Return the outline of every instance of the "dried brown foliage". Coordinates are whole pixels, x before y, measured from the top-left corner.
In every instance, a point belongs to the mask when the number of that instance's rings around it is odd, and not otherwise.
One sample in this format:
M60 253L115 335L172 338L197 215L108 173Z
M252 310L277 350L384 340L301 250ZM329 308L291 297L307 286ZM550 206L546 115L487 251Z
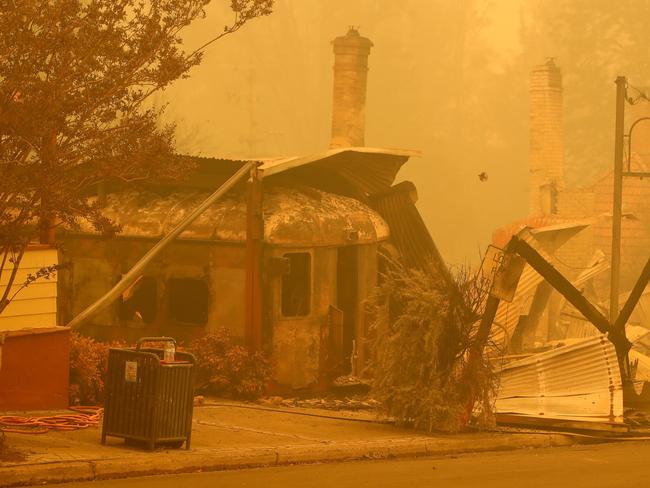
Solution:
M95 200L87 198L101 182L128 183L156 178L179 178L188 167L184 160L174 157L174 126L160 124L161 109L151 108L146 102L150 96L176 80L187 76L191 68L199 64L205 48L222 37L238 30L251 19L270 13L274 0L230 0L233 18L227 26L216 28L214 36L195 50L186 53L181 42L184 29L205 15L204 8L211 0L0 0L0 271L9 270L9 284L0 289L0 313L5 308L25 246L39 235L39 226L46 230L62 223L74 228L79 219L87 219L102 233L109 235L119 230L101 212Z
M373 393L387 415L394 417L399 425L410 426L427 431L441 430L456 432L471 425L484 427L493 423L492 407L495 377L485 353L470 361L470 352L476 341L476 327L486 296L485 284L467 271L458 272L452 285L437 275L406 268L397 262L387 259L381 285L372 303L376 334Z
M197 364L197 382L201 391L215 395L246 399L254 399L262 395L270 376L270 369L269 362L261 352L250 353L245 347L234 344L229 333L226 329L222 328L192 342L188 349L196 356Z

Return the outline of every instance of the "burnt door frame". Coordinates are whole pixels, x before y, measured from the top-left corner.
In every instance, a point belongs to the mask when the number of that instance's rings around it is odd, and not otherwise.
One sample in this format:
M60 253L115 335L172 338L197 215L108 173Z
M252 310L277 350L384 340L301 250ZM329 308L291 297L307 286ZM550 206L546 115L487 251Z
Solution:
M343 327L341 355L342 374L348 374L352 373L354 369L352 363L354 352L354 343L356 340L358 323L357 323L359 300L359 255L357 246L345 246L337 248L337 275L336 279L337 287L337 308L343 312Z

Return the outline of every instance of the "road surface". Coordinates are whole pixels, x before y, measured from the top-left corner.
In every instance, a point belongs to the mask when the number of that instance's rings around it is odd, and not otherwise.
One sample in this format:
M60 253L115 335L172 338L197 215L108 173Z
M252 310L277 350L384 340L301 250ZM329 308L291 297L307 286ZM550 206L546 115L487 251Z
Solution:
M307 465L162 476L95 482L72 483L58 486L69 488L253 488L314 488L453 487L500 487L568 487L572 488L621 487L627 488L650 487L650 442L626 442L561 448L512 451L410 460L383 460L313 465Z

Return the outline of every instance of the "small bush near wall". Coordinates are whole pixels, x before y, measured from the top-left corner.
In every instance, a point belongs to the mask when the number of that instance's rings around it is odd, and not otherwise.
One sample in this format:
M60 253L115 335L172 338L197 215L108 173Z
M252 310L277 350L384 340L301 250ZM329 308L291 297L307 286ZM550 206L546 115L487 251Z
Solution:
M245 348L234 344L227 329L222 328L214 332L192 342L188 348L197 358L197 379L198 389L203 392L215 395L246 399L253 399L259 397L263 392L270 375L270 369L269 362L261 352L251 353Z
M71 333L70 365L70 377L69 400L71 405L93 405L103 403L105 382L108 363L108 351L110 347L123 347L127 344L121 342L103 343L77 333Z
M207 335L192 342L188 348L179 347L195 354L197 362L196 367L197 389L205 393L243 399L253 399L259 397L263 392L270 375L269 361L260 353L251 353L242 346L235 345L226 329L220 329L215 333ZM132 347L123 342L104 343L73 332L71 336L69 401L71 405L94 405L103 403L108 360L108 352L111 347Z

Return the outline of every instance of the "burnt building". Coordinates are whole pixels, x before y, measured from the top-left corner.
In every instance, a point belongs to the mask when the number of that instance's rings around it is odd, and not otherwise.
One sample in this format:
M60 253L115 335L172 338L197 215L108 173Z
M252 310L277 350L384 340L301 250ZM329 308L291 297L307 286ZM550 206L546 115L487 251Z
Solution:
M555 245L544 248L553 260L552 264L568 278L596 306L606 314L609 308L611 250L612 246L613 171L606 171L591 181L586 177L571 184L565 183L562 77L560 68L550 59L530 71L530 141L529 164L530 205L528 218L493 232L493 244L502 248L511 236L525 226L535 229L538 234L558 234ZM501 303L495 322L500 328L494 335L514 351L533 348L554 339L572 338L598 334L598 330L556 292L533 270L527 267L522 276L515 300L511 304ZM622 203L620 287L619 307L624 303L648 258L650 242L650 186L646 179L626 176L623 180ZM626 106L625 133L637 120L642 122L635 128L633 140L627 141L626 168L633 171L647 171L650 166L650 125L646 122L650 112L646 103ZM650 327L650 316L647 312L650 294L646 291L629 324Z
M335 56L332 135L332 148L316 155L258 161L247 182L241 182L190 225L177 240L157 256L134 285L113 304L84 324L84 332L100 339L134 339L142 336L167 335L187 341L225 326L241 343L264 350L270 358L276 384L297 389L323 385L339 374L360 374L366 362L369 319L364 305L377 284L380 246L390 243L409 266L429 268L432 262L441 263L437 250L415 206L417 195L413 183L394 184L398 171L417 152L363 147L367 62L371 42L353 29L333 41ZM90 225L60 234L60 261L66 265L59 279L60 321L65 324L107 292L148 249L247 162L207 158L191 158L196 167L187 181L173 185L151 182L134 189L114 189L102 197L105 214L122 227L118 237L108 239L94 233Z

